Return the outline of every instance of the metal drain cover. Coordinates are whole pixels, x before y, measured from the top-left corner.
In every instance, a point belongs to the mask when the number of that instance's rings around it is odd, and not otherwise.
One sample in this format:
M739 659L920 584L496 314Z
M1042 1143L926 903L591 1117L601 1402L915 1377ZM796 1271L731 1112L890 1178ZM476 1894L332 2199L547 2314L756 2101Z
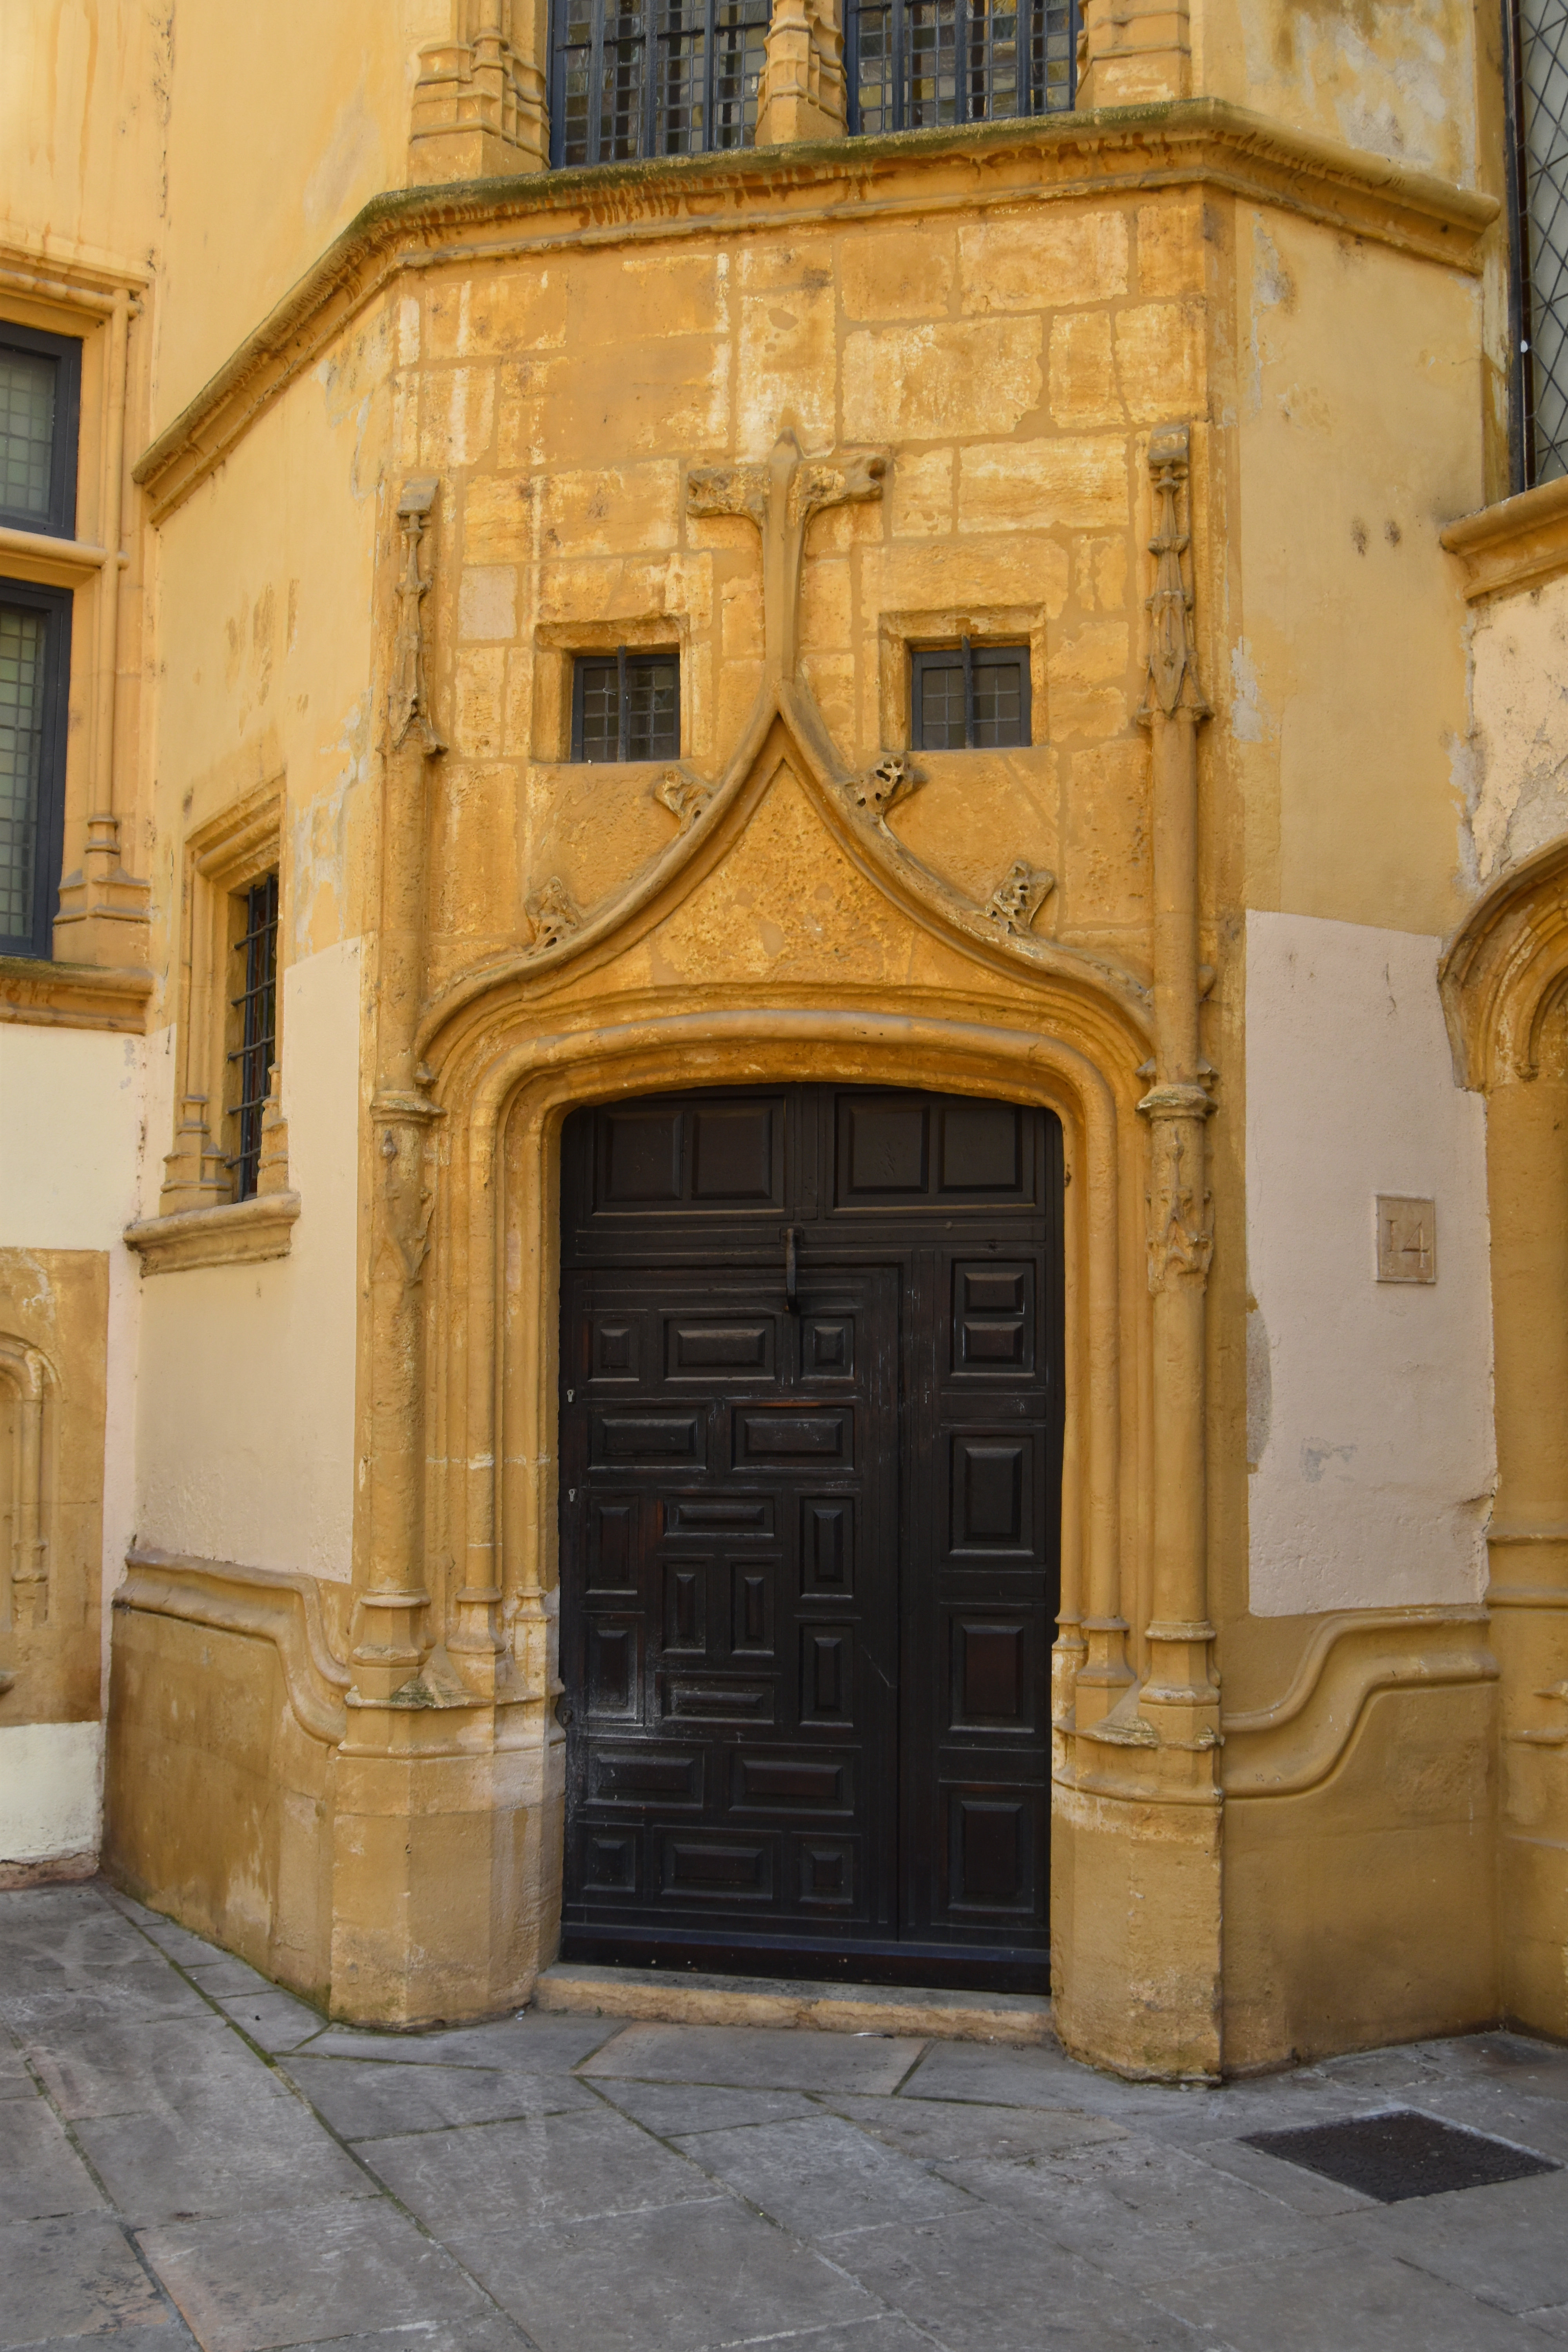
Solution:
M1323 2125L1244 2135L1245 2144L1312 2171L1384 2203L1506 2182L1559 2169L1558 2164L1475 2131L1443 2123L1417 2111L1395 2109Z

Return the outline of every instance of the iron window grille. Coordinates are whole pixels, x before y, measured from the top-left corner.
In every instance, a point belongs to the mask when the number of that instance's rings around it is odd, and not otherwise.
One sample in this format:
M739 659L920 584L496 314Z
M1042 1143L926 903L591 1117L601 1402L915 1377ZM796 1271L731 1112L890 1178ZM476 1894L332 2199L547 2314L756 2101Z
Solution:
M577 656L573 667L573 759L582 761L631 761L677 758L679 752L679 655L673 652L634 653L622 646L611 656Z
M62 851L71 614L70 592L9 581L0 583L0 953L47 959L50 956Z
M965 636L956 647L916 649L912 658L911 744L917 750L989 749L1026 746L1031 741L1030 660L1028 646L977 645Z
M74 538L81 346L79 340L34 331L7 321L0 324L0 524L55 537Z
M850 132L870 134L1070 110L1075 103L1079 0L858 0L847 11L847 75Z
M235 1199L244 1200L256 1195L259 1175L264 1113L277 1047L277 950L279 921L279 876L274 870L235 897L242 925L233 950L240 985L230 1002L237 1044L227 1055L234 1102L230 1115L235 1122L236 1148L226 1161L233 1174Z
M1514 226L1510 303L1514 349L1510 399L1513 487L1520 489L1568 473L1568 0L1505 0L1510 125L1510 205Z
M628 0L619 7L605 0L552 0L551 160L555 166L584 166L615 161L749 147L753 144L772 0Z

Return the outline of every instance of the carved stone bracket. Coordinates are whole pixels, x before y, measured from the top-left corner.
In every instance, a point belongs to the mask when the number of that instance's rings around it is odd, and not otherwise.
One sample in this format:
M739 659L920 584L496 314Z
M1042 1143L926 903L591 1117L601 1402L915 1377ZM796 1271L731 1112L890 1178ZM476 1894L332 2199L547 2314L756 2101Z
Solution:
M1034 868L1026 860L1018 859L1009 867L985 903L984 914L1015 937L1025 937L1031 931L1037 913L1056 886L1056 876L1048 870Z
M561 877L553 875L538 891L526 898L524 911L534 930L531 953L539 954L555 947L582 928L584 918L571 898Z
M433 755L446 749L431 724L426 667L422 606L433 583L420 569L422 545L439 486L434 478L406 482L399 501L397 518L402 539L399 576L396 589L398 615L388 714L391 748L399 749L414 730L425 751Z

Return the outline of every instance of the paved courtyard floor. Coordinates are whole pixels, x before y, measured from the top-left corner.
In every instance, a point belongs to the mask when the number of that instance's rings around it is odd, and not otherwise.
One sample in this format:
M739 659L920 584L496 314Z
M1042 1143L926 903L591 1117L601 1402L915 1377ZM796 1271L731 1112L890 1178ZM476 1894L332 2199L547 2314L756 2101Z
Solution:
M1246 2144L1245 2134L1406 2107L1568 2162L1568 2052L1501 2033L1366 2054L1213 2092L1126 2085L1071 2063L1052 2049L536 2015L410 2039L338 2030L238 1962L96 1885L0 1894L0 2346L245 2352L296 2346L367 2352L692 2352L742 2344L833 2352L1500 2352L1568 2343L1568 2170L1385 2205Z

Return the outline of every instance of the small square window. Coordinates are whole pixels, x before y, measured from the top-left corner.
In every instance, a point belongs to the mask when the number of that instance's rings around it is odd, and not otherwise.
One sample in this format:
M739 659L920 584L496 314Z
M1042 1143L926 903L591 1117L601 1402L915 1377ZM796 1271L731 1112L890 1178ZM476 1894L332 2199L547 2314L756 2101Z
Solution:
M1028 645L976 645L965 637L954 647L916 649L912 657L911 744L916 750L988 749L1025 746L1030 743L1030 656Z
M573 759L591 762L649 761L679 757L679 657L674 650L638 654L623 647L608 656L577 656L573 667Z
M48 334L0 321L0 524L68 540L76 535L76 481L81 345L77 339Z
M231 898L231 982L226 1106L232 1148L226 1156L233 1174L235 1200L246 1200L256 1195L260 1169L263 1119L277 1049L277 954L279 922L279 875L273 870Z
M44 958L50 956L61 860L68 687L71 600L68 592L16 582L0 582L0 953Z

